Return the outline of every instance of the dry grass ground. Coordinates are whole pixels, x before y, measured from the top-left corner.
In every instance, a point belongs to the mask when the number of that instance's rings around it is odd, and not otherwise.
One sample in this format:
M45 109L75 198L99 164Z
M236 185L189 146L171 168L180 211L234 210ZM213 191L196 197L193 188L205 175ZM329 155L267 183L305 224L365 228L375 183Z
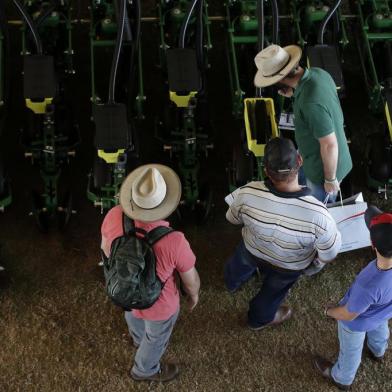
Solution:
M238 230L229 226L222 218L217 218L208 227L208 232L201 228L189 227L186 231L198 257L198 267L203 281L200 305L193 313L189 313L184 306L165 357L180 363L181 374L177 381L167 385L136 383L129 379L128 372L135 351L130 342L122 313L108 302L103 289L100 270L96 267L98 238L96 229L88 235L88 227L80 226L80 237L69 238L59 235L43 236L29 229L26 238L15 238L16 231L2 226L0 232L4 245L3 260L9 270L10 279L2 286L0 309L0 391L60 391L143 391L147 390L168 391L331 391L335 390L314 373L311 362L313 353L322 353L333 360L337 352L336 324L322 316L323 304L339 300L355 275L372 257L370 250L364 250L341 256L321 274L312 279L302 279L289 295L288 302L295 312L292 320L278 328L255 333L243 327L248 298L258 289L259 281L255 278L233 297L225 291L222 280L222 269L224 261L234 248L238 238ZM357 378L355 391L392 391L392 355L388 354L385 364L376 364L364 358ZM220 216L224 210L218 207Z

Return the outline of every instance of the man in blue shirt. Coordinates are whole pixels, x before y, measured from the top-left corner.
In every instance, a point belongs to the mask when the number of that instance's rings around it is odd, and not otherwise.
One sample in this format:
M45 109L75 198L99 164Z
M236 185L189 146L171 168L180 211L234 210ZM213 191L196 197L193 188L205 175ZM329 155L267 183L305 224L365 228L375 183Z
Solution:
M341 390L348 390L354 379L361 361L362 350L365 339L367 336L367 352L371 359L381 362L387 348L389 336L388 320L392 318L392 214L383 212L371 205L365 213L365 220L370 232L371 239L377 258L362 270L338 306L327 308L324 314L338 320L338 333L340 345L338 361L334 364L321 357L316 357L314 361L316 369L333 383Z

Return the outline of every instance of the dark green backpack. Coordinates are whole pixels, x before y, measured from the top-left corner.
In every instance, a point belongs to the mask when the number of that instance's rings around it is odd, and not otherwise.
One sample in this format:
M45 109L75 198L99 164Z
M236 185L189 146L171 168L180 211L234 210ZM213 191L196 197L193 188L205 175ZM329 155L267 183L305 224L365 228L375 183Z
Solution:
M155 228L148 233L142 229L135 227L133 220L123 214L123 223L124 235L113 240L109 258L104 257L104 265L105 285L108 296L116 305L121 307L126 310L137 309L145 309L151 307L159 297L164 284L159 279L156 272L156 258L153 249L153 245L162 238L172 232L172 228L160 226ZM135 234L142 233L142 237Z

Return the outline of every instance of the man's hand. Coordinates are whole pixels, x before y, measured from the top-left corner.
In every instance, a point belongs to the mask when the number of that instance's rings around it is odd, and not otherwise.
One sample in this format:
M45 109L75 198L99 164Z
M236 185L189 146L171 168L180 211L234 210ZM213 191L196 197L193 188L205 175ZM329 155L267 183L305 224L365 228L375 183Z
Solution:
M292 97L294 92L293 88L289 87L283 87L278 90L278 93L282 96L289 98L291 98Z
M350 321L354 320L359 314L357 313L349 312L346 305L342 306L339 306L327 308L325 311L326 316L333 318L337 320Z
M195 267L192 267L189 271L185 272L179 272L180 277L183 284L183 288L187 296L188 305L191 312L195 307L199 301L200 279L198 273Z
M197 295L188 295L187 298L189 309L191 311L195 308L198 303L199 299L199 294L195 294Z
M333 180L328 180L326 179L324 183L324 189L326 193L331 194L336 193L338 192L340 188L339 182L336 178Z

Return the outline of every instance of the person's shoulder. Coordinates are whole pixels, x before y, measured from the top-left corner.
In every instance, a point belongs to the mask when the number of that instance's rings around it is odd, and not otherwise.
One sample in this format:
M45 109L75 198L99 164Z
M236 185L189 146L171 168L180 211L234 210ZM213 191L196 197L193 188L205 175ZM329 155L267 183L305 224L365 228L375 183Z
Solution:
M268 190L268 189L263 181L252 181L239 188L239 192L244 193L251 189L258 191L264 191Z
M172 231L163 238L167 240L164 242L166 246L170 246L175 248L179 246L184 243L188 242L186 238L184 233L170 226L169 227Z
M114 221L117 221L118 219L122 219L123 210L122 209L120 205L117 205L109 210L106 214L103 221L103 224Z
M324 216L330 216L328 209L325 204L320 201L317 199L312 195L306 195L299 198L304 204L308 208L313 210L318 213L322 214Z
M378 273L379 271L376 264L377 260L373 260L367 264L359 273L357 276L356 282L361 286L364 290L373 291L378 288L379 279L379 275Z

